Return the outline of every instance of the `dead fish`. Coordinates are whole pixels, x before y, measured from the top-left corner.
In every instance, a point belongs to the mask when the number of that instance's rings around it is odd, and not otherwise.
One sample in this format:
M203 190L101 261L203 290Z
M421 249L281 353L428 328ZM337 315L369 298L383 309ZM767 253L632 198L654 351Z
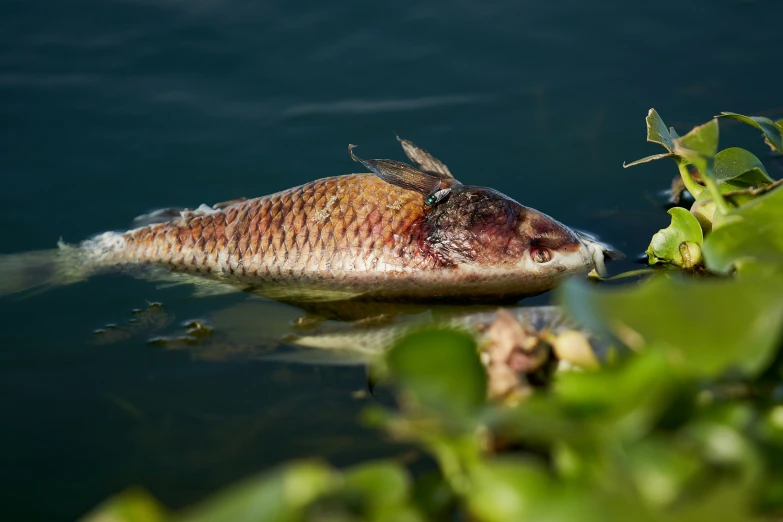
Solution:
M328 177L267 196L181 211L177 217L163 210L136 221L145 225L123 232L105 232L73 246L59 242L59 249L0 256L0 295L78 282L98 273L156 267L160 277L195 276L221 284L223 288L249 290L266 297L296 303L351 299L384 300L424 300L436 298L515 298L545 292L567 276L587 273L594 268L603 271L604 258L615 255L606 245L492 189L460 184L443 163L405 139L399 141L415 166L387 159L362 160L348 146L351 157L373 173Z

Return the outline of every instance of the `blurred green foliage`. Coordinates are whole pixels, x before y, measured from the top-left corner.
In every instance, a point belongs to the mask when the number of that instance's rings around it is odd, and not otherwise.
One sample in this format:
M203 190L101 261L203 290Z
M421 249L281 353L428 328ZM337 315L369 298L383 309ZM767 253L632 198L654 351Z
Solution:
M375 405L366 409L364 419L392 438L416 445L437 464L435 471L413 476L402 462L388 460L337 471L323 462L295 462L251 479L182 512L171 514L143 492L129 491L106 501L83 520L128 522L147 521L393 521L446 520L497 521L728 521L773 520L783 515L783 356L780 349L783 324L783 194L756 156L739 148L718 150L718 118L680 137L652 110L648 116L648 140L663 145L667 152L634 163L674 158L684 185L697 198L693 209L673 208L671 226L655 234L647 252L650 264L668 266L644 282L618 288L572 280L557 291L557 300L575 320L613 343L615 349L599 370L559 372L551 382L514 406L486 400L487 377L474 339L463 332L429 329L410 334L392 347L378 371L391 383L398 399L396 408ZM778 121L723 113L761 129L769 146L782 150L783 127Z

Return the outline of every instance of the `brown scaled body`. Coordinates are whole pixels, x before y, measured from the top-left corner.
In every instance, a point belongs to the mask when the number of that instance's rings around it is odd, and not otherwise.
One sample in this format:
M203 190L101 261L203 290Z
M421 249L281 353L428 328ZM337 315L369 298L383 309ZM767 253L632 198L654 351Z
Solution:
M173 272L197 275L272 298L297 303L350 300L428 300L444 298L464 300L512 298L543 292L567 275L588 272L603 255L601 247L549 217L491 189L460 184L442 163L411 143L401 139L404 150L418 168L391 160L363 160L350 155L374 174L356 174L326 178L268 196L185 211L173 220L171 212L155 213L156 219L168 219L119 234L107 232L81 244L83 265L93 272L151 264Z
M388 184L372 174L356 174L319 180L275 194L233 204L212 213L184 213L183 217L169 222L150 225L126 233L127 246L111 255L110 262L121 264L128 261L164 265L174 270L207 275L232 283L253 287L272 297L313 300L367 293L371 285L407 276L414 272L442 267L444 262L425 248L422 226L426 211L423 195Z

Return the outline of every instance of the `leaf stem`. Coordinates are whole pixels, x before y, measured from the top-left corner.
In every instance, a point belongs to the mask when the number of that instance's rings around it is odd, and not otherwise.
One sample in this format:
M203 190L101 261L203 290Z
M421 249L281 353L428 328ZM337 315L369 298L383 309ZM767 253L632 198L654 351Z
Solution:
M758 187L754 187L727 192L722 195L725 197L730 197L739 195L743 195L756 196L770 191L774 189L783 184L783 179L781 179L769 184Z
M642 275L650 274L658 270L651 268L643 268L625 272L608 278L603 278L597 275L593 275L592 276L593 272L587 275L592 278L600 281L613 281L626 278L634 277Z
M722 214L727 214L731 210L731 206L727 202L721 193L717 185L713 179L709 175L704 175L703 179L712 196L712 198L715 202L718 210Z
M704 187L698 184L691 176L687 168L687 162L678 159L677 164L681 177L686 188L691 194L695 199L704 189Z

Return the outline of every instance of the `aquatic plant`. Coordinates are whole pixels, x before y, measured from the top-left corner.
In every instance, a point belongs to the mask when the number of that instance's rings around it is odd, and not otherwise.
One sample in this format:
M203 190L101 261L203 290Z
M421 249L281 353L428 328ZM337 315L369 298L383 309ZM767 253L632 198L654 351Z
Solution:
M182 512L170 513L142 490L128 491L106 501L84 520L142 521L433 520L595 520L738 521L771 519L783 515L783 291L783 193L756 156L738 147L718 150L718 117L681 137L652 110L647 117L648 140L665 146L666 152L633 163L673 158L681 176L674 195L684 188L696 199L690 209L673 207L671 225L654 235L647 251L648 264L663 268L642 282L618 286L571 280L557 291L556 299L575 320L607 339L614 347L597 368L557 373L548 383L513 401L488 399L488 373L473 337L457 331L427 329L407 335L391 349L377 369L397 397L396 407L370 406L363 419L392 438L417 446L430 462L430 472L413 475L402 461L382 460L339 471L320 461L294 462L252 478ZM783 122L723 112L719 118L733 118L758 128L773 151L783 152Z

